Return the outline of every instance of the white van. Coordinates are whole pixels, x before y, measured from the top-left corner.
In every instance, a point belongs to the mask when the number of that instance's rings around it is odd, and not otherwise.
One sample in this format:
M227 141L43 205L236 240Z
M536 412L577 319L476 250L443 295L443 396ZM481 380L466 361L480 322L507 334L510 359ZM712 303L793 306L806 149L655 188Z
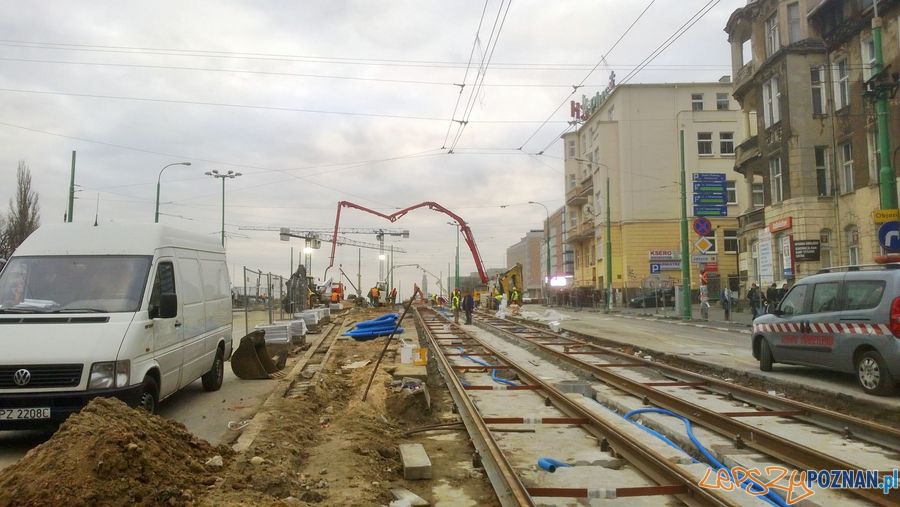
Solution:
M16 250L0 274L0 429L24 428L63 420L96 396L112 396L155 413L159 402L200 377L207 392L221 388L225 363L232 351L232 303L224 250L216 240L156 224L105 225L57 224L41 226Z

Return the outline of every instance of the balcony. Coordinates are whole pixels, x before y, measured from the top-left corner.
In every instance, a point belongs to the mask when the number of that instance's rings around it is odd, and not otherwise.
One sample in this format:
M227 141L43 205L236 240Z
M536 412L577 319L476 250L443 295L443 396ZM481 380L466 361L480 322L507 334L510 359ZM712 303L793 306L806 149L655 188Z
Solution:
M566 192L567 199L565 204L568 206L579 206L588 202L588 199L592 191L592 185L586 187L583 185L579 184L572 189Z
M765 217L764 208L760 207L749 211L739 216L738 217L738 233L740 234L748 230L764 227L765 223Z
M743 95L744 88L752 82L752 79L755 73L755 62L751 60L751 61L747 63L738 70L734 78L733 89L736 95Z
M759 158L760 157L760 153L758 145L758 136L751 136L739 144L735 149L735 170L739 172L744 173L745 166L750 162Z

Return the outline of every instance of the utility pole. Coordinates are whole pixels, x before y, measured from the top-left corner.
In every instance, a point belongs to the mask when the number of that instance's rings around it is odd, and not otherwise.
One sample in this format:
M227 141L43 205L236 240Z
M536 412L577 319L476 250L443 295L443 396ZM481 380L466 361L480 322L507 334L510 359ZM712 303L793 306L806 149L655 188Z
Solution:
M358 261L357 284L357 298L361 297L361 286L362 288L361 281L361 247L358 250Z
M606 313L612 312L612 257L611 234L611 204L610 181L609 168L607 165L606 188L607 200L606 221L606 275L607 283L606 306Z
M66 221L70 223L73 221L74 196L75 188L75 171L76 155L76 151L73 150L72 153L71 170L69 190L69 200L68 204L67 217Z
M875 105L878 135L878 150L880 154L879 180L881 209L898 209L896 178L891 163L891 157L888 118L888 100L885 90L879 90L876 83L876 92ZM882 21L878 13L878 0L874 0L874 16L872 20L872 30L874 50L874 62L872 71L873 79L884 71L882 43Z
M393 259L393 245L390 245L390 276L389 291L394 287L393 278L393 270L394 266Z
M692 319L691 294L690 265L690 256L688 240L687 208L686 187L685 147L684 142L684 131L682 128L679 133L680 141L680 155L681 169L680 173L681 189L681 219L680 223L681 243L682 298L682 320L688 320Z

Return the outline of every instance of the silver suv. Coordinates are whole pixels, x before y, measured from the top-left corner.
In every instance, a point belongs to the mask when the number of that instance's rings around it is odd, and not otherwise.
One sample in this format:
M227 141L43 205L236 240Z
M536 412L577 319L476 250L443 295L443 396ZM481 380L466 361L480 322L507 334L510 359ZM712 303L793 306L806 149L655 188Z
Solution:
M900 269L899 263L867 266L856 266L825 269L800 281L787 293L773 313L761 316L753 321L753 356L759 360L761 371L771 371L773 363L782 363L815 366L843 372L856 373L859 384L867 394L888 395L894 392L900 369Z

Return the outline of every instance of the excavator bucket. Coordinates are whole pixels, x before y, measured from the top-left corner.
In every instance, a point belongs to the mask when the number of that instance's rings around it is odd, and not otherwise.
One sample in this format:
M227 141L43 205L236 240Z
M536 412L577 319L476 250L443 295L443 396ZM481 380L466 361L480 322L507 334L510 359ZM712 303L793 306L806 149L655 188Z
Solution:
M233 353L231 359L231 367L236 376L242 379L268 379L276 377L276 373L284 367L284 362L279 358L280 368L268 352L266 347L264 330L256 330L241 338L238 348Z

